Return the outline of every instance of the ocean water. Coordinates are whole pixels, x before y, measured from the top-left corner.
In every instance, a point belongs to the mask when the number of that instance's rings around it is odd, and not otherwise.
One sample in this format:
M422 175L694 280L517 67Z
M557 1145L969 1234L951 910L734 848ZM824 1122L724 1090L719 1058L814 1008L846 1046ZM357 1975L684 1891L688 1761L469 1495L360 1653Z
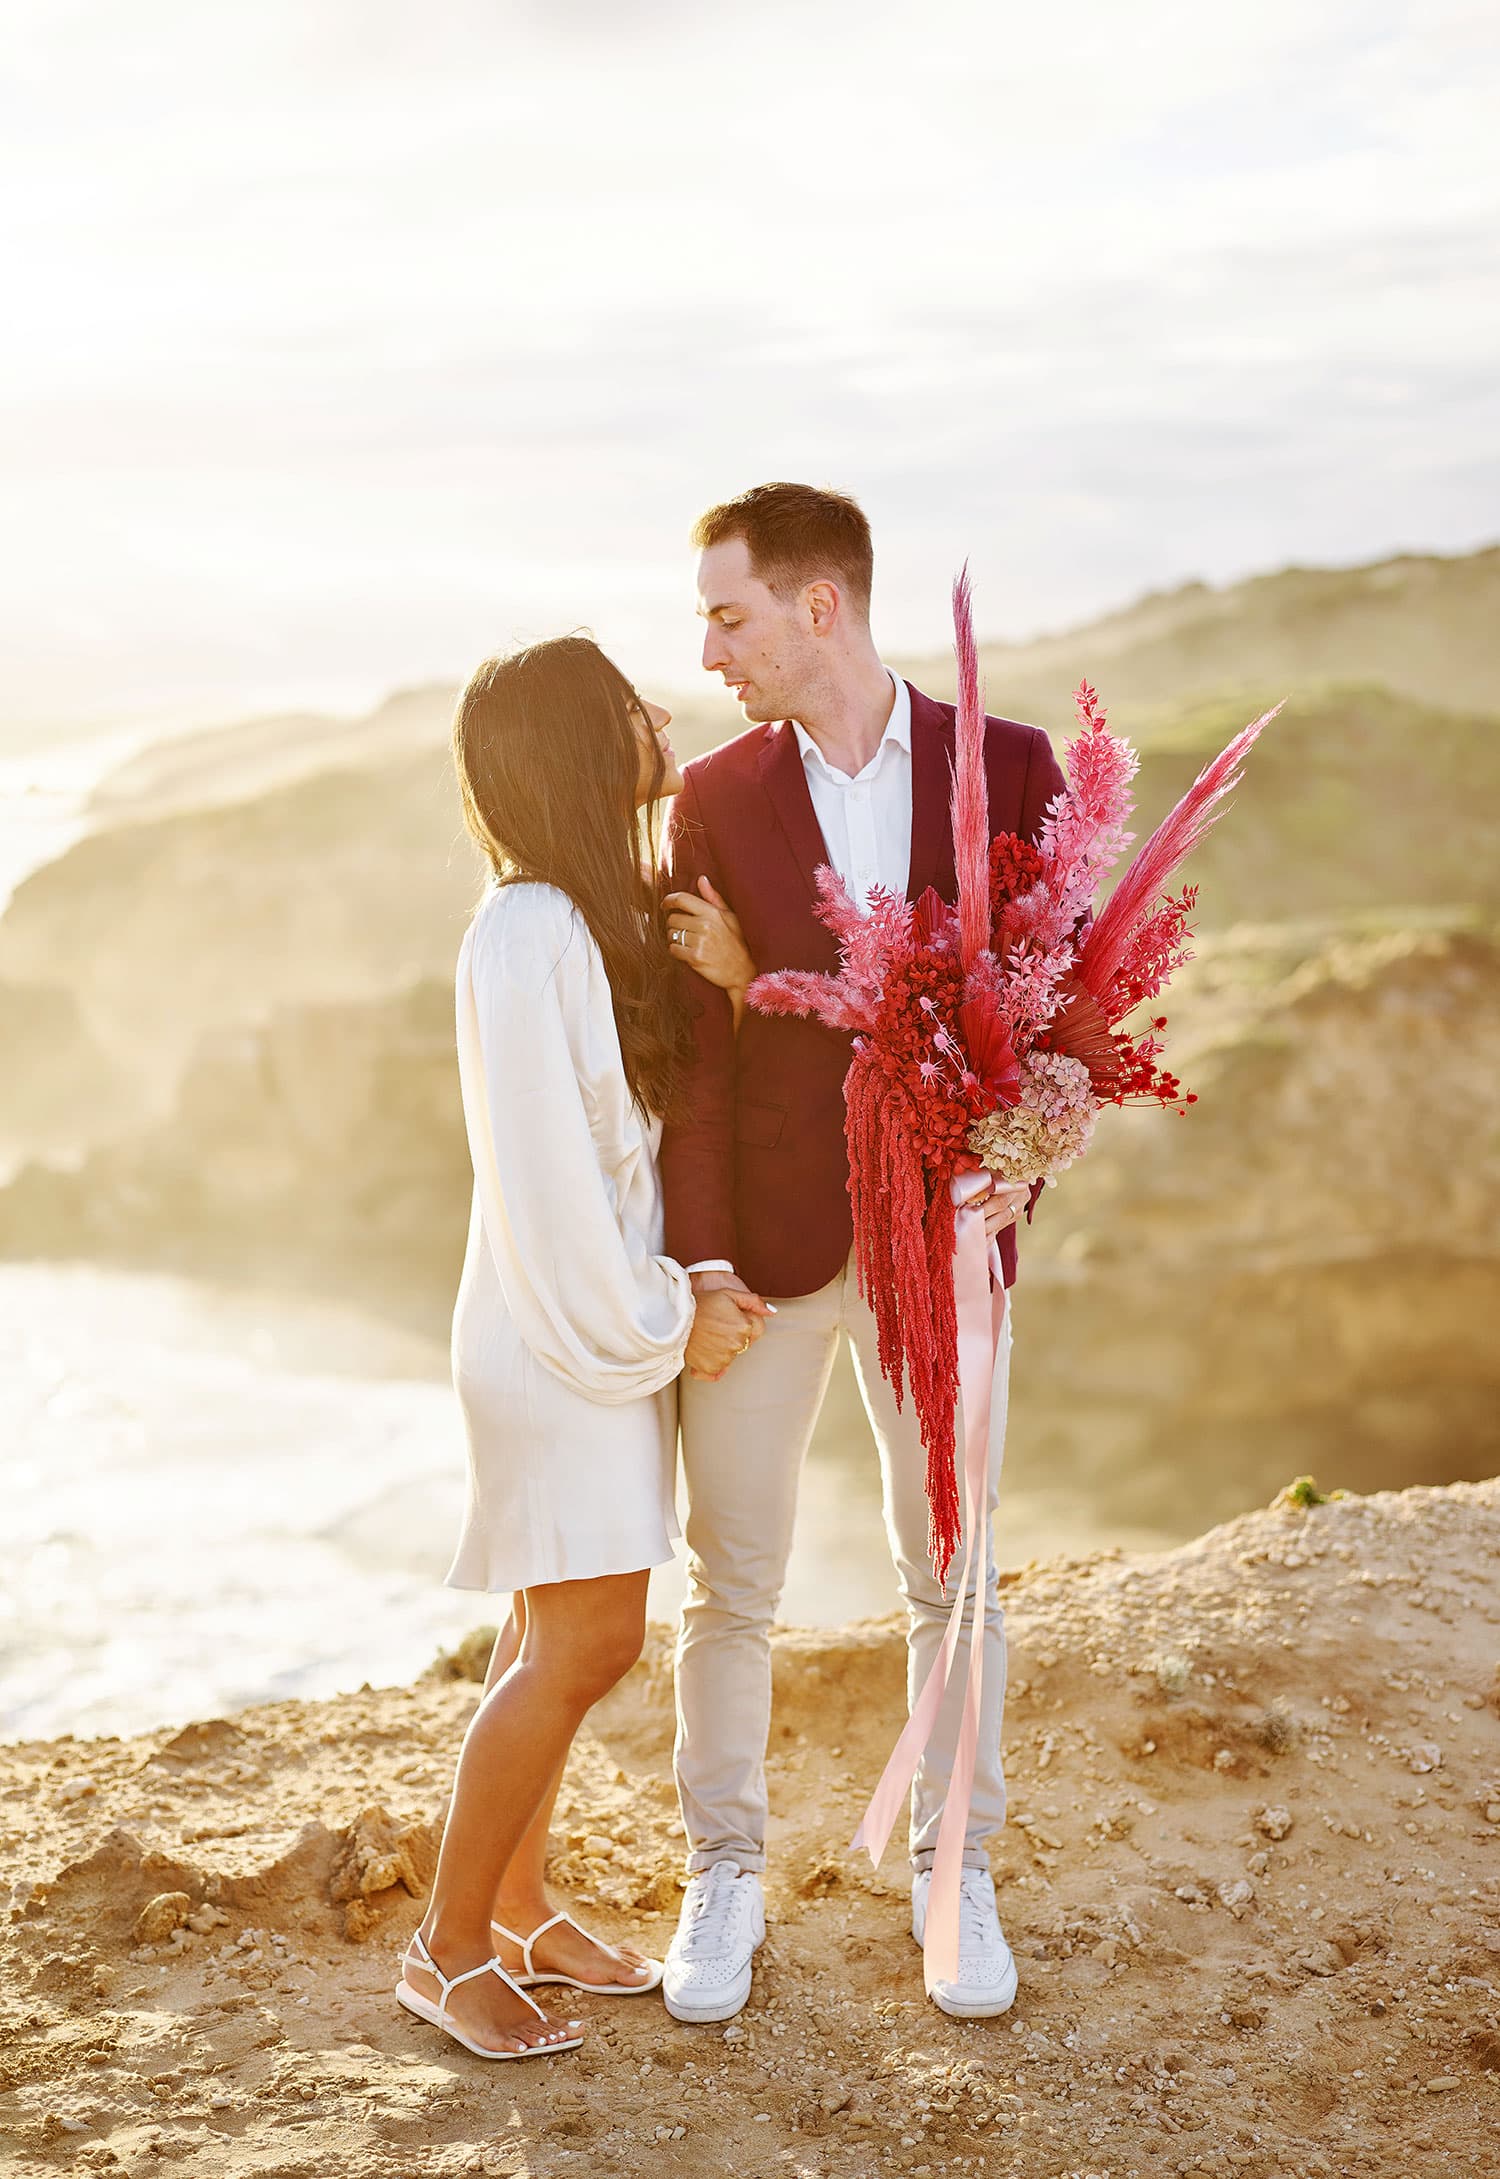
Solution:
M0 1575L0 1733L116 1732L218 1713L253 1700L404 1677L427 1661L437 1644L485 1615L441 1587L443 1538L460 1484L462 1449L442 1384L416 1374L376 1374L402 1365L356 1318L221 1295L186 1282L66 1266L0 1265L0 1422L5 1504Z
M84 831L86 798L100 779L152 737L142 728L118 728L75 739L53 739L40 734L30 746L18 747L12 738L0 762L0 913L24 875L63 852Z

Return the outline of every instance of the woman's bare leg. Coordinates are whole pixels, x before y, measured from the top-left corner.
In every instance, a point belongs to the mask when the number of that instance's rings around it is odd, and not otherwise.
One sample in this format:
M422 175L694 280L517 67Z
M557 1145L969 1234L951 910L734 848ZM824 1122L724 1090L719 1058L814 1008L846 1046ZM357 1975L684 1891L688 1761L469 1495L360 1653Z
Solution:
M493 1921L525 1938L558 1911L548 1892L545 1873L551 1823L566 1764L566 1754L544 1790L535 1816L518 1843L498 1887L492 1911ZM538 1970L566 1973L586 1982L615 1983L626 1989L645 1980L650 1971L639 1951L628 1945L617 1946L617 1959L565 1924L549 1931L532 1956ZM486 1690L499 1683L523 1650L527 1621L525 1593L516 1593L507 1622L499 1631L486 1677ZM520 1945L497 1939L501 1960L514 1974L524 1965Z
M519 1653L483 1697L464 1738L422 1936L439 1968L450 1977L486 1963L496 1949L489 1925L501 1879L555 1784L574 1736L589 1708L616 1683L641 1652L648 1574L643 1572L535 1587L528 1594ZM462 1985L448 2007L455 2024L487 2048L510 2049L543 2043L559 2024L541 2022L495 1975L488 1975ZM436 2001L440 1987L409 1953L403 1974L413 1988Z

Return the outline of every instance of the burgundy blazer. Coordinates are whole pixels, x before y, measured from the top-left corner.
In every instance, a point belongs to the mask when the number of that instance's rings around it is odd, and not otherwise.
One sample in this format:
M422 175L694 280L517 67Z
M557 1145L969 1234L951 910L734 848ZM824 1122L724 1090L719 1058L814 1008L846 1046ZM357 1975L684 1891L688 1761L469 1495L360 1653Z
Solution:
M660 1155L665 1203L667 1252L683 1264L724 1257L755 1292L775 1298L816 1292L840 1271L853 1244L842 1087L851 1054L851 1035L808 1019L763 1015L747 1005L736 1037L729 997L684 966L678 969L694 1018L695 1055L687 1086L688 1117L664 1131ZM668 823L664 855L671 886L690 892L705 874L737 913L758 969L836 970L837 941L815 913L814 869L828 858L793 727L760 725L688 765ZM956 713L912 687L912 845L908 897L915 901L929 884L950 904L957 896L949 810ZM1045 733L1024 723L988 718L985 755L991 835L1008 830L1034 841L1051 798L1065 783ZM1015 1230L1000 1235L1006 1284L1016 1277Z

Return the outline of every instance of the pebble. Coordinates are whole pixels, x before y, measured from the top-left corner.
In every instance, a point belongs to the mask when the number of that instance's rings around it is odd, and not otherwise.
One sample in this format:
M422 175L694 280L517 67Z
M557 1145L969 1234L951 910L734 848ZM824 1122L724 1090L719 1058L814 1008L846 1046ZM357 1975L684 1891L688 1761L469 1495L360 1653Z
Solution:
M1239 1879L1227 1884L1221 1884L1218 1888L1218 1898L1237 1920L1242 1917L1254 1900L1255 1894L1252 1886L1247 1880Z
M1439 2076L1431 2079L1424 2085L1427 2093L1446 2091L1457 2087L1461 2084L1458 2076Z
M1255 1812L1253 1819L1256 1829L1269 1838L1279 1840L1287 1836L1294 1824L1290 1811L1283 1807L1263 1806Z
M184 1892L170 1892L155 1896L142 1909L134 1926L133 1937L136 1944L152 1944L164 1941L185 1922L192 1909L191 1898Z

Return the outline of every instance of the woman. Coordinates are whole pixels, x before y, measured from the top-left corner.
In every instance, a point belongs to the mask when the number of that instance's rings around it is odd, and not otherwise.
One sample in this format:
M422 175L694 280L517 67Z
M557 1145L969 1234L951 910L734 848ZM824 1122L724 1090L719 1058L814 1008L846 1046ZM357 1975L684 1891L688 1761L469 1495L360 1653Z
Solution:
M458 703L453 746L466 820L495 876L461 944L456 989L460 1082L475 1178L468 1245L453 1322L453 1370L469 1440L469 1503L448 1586L512 1592L515 1599L460 1755L429 1908L404 1957L398 2001L483 2058L524 2058L579 2046L581 2022L550 2019L527 1991L543 1985L638 1995L660 1982L660 1964L593 1939L551 1904L543 1875L548 1828L568 1751L583 1716L640 1655L649 1569L671 1558L674 1536L675 1380L683 1366L716 1378L760 1331L764 1303L727 1292L695 1299L685 1270L662 1252L662 1209L655 1162L663 1118L678 1100L687 1033L653 874L651 811L682 784L662 708L645 702L591 640L574 635L480 666Z

